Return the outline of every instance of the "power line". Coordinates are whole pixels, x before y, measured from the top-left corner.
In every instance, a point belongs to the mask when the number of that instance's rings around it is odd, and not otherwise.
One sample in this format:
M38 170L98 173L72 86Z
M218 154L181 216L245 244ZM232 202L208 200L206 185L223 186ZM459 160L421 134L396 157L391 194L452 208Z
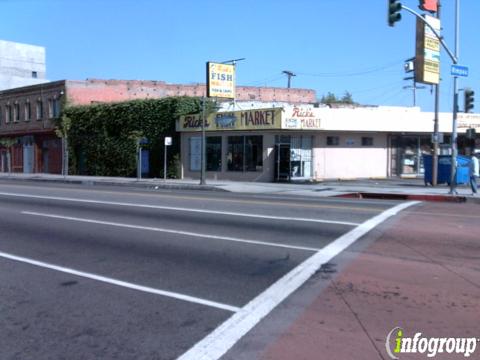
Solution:
M368 74L382 71L404 63L404 60L400 61L397 61L383 65L364 69L362 70L346 72L336 72L314 73L304 73L298 72L297 75L309 76L318 77L342 77L359 76Z

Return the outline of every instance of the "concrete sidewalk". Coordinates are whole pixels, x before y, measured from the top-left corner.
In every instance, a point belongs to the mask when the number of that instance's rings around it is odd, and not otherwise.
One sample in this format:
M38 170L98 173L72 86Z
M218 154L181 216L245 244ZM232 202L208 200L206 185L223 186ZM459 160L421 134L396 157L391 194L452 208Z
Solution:
M478 263L478 254L480 250L480 215L476 204L450 204L429 202L421 204L367 236L366 242L371 244L365 249L348 249L353 260L336 275L336 264L331 264L310 281L329 281L330 285L321 292L280 335L255 357L265 360L316 359L360 360L389 359L385 344L388 333L396 327L402 327L405 337L412 337L417 332L421 332L423 337L433 337L480 338L480 269ZM253 336L242 344L245 353L253 347L260 349L261 329L253 341ZM400 354L400 359L428 359L426 354ZM438 354L435 359L465 358L461 355ZM480 342L471 358L480 359ZM282 317L281 310L271 316Z
M199 185L199 180L185 179L180 180L172 179L141 179L121 177L75 176L67 176L47 174L0 173L0 180L21 181L33 181L93 185L105 185L126 186L157 189L198 190L221 191L256 194L278 194L317 197L361 197L426 200L445 201L470 201L479 202L477 198L472 196L470 188L465 185L458 186L458 196L449 195L449 188L445 184L434 187L424 185L423 179L401 179L397 178L387 179L334 180L329 180L313 183L268 183L207 180L207 185Z

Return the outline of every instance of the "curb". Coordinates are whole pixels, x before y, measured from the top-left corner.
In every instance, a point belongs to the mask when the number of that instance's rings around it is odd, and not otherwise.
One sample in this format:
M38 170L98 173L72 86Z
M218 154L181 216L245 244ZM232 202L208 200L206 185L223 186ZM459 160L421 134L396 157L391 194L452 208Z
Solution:
M112 186L129 187L151 189L163 189L186 190L201 190L206 191L229 192L228 190L215 186L210 185L188 184L180 184L157 182L143 182L139 181L125 182L118 182L107 180L99 180L58 178L59 179L45 178L33 178L11 177L0 177L0 181L7 180L11 180L27 182L35 182L56 183L71 184L89 186L99 186L103 185L108 186Z
M474 198L470 198L465 196L453 195L444 195L412 194L386 193L356 192L351 193L336 195L333 197L346 198L369 199L399 200L411 200L422 201L441 202L445 202L462 203L467 202L480 203L480 199Z

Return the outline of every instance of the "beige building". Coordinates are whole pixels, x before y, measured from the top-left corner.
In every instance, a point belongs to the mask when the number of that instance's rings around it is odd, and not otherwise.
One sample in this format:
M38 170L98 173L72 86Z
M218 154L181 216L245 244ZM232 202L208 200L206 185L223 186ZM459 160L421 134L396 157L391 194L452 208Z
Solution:
M239 103L235 111L224 109L209 116L206 123L206 162L207 178L216 179L269 182L274 181L303 181L328 179L383 178L394 176L414 177L424 175L423 155L431 153L431 133L433 129L433 113L421 112L419 108L383 107L362 107L340 108L316 107L312 105L258 104L253 108L247 104ZM181 134L182 173L184 178L199 178L201 167L201 119L199 114L179 118L177 129ZM459 114L459 143L461 151L470 145L464 135L467 128L476 128L480 132L480 114ZM449 134L452 128L452 114L442 113L440 117L440 131L443 135L442 153L448 151Z

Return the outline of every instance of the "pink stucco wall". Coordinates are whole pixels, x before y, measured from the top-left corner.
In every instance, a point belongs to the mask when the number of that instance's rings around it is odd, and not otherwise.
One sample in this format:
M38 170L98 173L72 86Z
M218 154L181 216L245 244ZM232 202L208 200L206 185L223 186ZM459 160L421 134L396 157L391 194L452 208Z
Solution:
M178 84L169 84L162 81L147 81L107 80L89 79L85 81L66 81L68 99L72 103L78 105L84 105L99 102L117 102L134 99L159 98L174 96L203 96L205 93L205 84L199 84L188 85ZM264 87L251 87L239 86L236 90L236 99L240 101L246 100L267 101L277 101L295 103L312 103L316 102L316 94L314 90L306 89L296 89Z

